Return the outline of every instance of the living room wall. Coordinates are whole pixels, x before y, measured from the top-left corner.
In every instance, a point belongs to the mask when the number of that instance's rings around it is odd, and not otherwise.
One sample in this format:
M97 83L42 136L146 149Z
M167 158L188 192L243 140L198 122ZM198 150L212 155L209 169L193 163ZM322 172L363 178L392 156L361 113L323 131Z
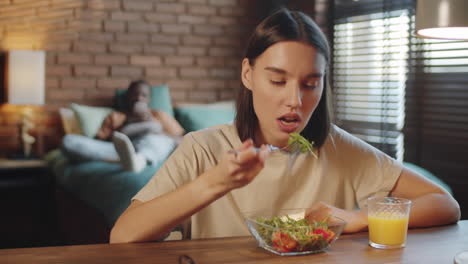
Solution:
M15 49L37 49L46 51L46 106L35 107L33 120L37 125L32 133L39 137L33 151L40 155L57 146L63 133L57 113L58 107L67 106L72 102L89 105L110 106L116 89L125 89L132 80L144 79L155 85L164 83L169 86L172 99L175 104L183 102L204 103L234 99L236 90L240 87L239 77L240 61L248 35L267 10L277 7L272 4L287 5L314 15L315 1L296 0L288 2L284 1L214 0L0 0L0 52ZM0 108L0 157L22 151L18 131L22 106L3 104ZM323 1L317 1L317 7L323 8Z
M35 107L34 121L37 125L32 133L39 136L34 151L40 155L59 144L62 132L56 109L72 102L89 105L110 106L116 89L125 89L132 80L144 79L153 84L168 84L174 103L183 102L204 103L232 99L235 89L239 87L238 71L243 42L255 21L255 13L247 1L227 0L134 1L130 0L9 0L0 2L0 50L7 51L13 49L37 49L46 51L46 106ZM0 148L3 155L20 152L21 146L18 131L22 107L4 104L1 108L0 131Z

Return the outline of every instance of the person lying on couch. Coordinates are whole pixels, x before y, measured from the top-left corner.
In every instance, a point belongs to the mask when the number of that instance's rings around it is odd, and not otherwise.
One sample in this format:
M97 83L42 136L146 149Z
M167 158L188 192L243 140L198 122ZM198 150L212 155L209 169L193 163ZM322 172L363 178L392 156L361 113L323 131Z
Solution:
M113 111L105 118L95 138L91 138L80 135L66 135L63 139L62 148L67 156L74 161L83 161L98 160L112 162L120 162L125 170L137 172L141 171L148 163L156 164L166 159L173 150L177 144L178 140L185 132L179 123L173 117L161 110L153 110L149 108L150 88L149 84L142 80L131 82L126 92L127 107L123 112L119 111Z

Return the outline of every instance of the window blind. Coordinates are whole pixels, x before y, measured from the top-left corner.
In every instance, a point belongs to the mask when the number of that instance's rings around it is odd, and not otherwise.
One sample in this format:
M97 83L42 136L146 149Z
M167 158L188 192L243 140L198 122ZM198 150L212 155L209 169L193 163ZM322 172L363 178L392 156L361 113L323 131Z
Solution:
M341 127L399 160L403 160L404 148L404 137L402 132L405 115L405 88L410 35L409 34L409 25L410 17L407 9L401 9L401 2L394 5L385 5L385 1L369 1L360 2L346 1L337 1L335 7L336 14L334 22L333 55L333 82L334 92L335 122ZM346 16L346 9L353 10ZM363 14L359 16L359 9Z

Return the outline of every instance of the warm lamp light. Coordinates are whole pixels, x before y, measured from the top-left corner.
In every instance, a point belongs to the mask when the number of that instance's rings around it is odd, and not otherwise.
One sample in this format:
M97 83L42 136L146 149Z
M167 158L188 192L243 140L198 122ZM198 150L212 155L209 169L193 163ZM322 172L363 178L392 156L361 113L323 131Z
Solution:
M8 52L7 69L7 103L14 105L43 105L45 101L45 51L16 50L12 50ZM30 130L34 130L35 126L33 119L33 110L29 107L23 107L21 114L21 121L19 125L21 142L23 149L23 153L21 158L30 158L31 154L32 146L36 141L35 137L29 134Z
M468 0L418 0L416 8L416 34L418 37L443 39L464 40L468 40L468 17L467 13L468 7Z
M15 50L10 50L8 55L7 94L7 102L11 104L27 105L28 104L42 105L45 101L45 51Z

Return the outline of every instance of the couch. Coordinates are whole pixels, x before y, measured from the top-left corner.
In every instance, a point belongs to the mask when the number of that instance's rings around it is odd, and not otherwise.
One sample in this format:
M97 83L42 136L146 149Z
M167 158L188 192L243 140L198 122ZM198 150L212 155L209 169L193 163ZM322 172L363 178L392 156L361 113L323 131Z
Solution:
M60 232L63 244L76 244L99 243L107 242L110 229L118 217L130 203L130 199L142 188L155 173L162 164L153 164L148 166L142 171L138 173L122 170L120 164L100 161L72 162L59 148L48 153L45 158L48 162L55 181L58 218ZM175 117L187 132L194 131L218 124L230 122L234 119L234 107L233 102L222 102L207 104L180 104L173 108L171 103L167 86L157 86L152 88L152 98L150 104L151 108L164 110ZM65 131L71 133L77 133L90 136L90 125L85 123L90 121L81 118L92 119L100 115L102 122L103 117L109 113L110 109L99 107L93 107L71 104L72 111L61 111L63 124ZM114 109L122 109L124 105L124 91L117 91L114 102ZM78 116L78 123L70 124L68 119L73 112Z

